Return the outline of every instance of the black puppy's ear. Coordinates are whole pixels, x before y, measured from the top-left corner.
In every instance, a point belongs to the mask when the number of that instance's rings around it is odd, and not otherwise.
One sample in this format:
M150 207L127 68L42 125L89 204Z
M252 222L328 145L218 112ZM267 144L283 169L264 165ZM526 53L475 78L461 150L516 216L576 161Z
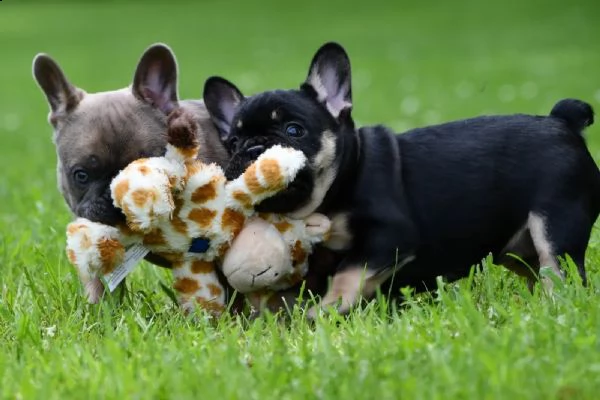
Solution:
M204 86L203 97L206 107L214 123L218 129L222 140L226 139L230 132L232 122L237 108L244 98L240 90L234 84L223 78L214 76L207 79Z
M132 90L135 97L144 102L160 110L165 114L169 114L178 104L177 81L178 72L175 56L171 49L166 44L158 43L149 47L143 54L138 63L134 76Z
M50 121L54 126L59 118L64 116L76 108L85 94L83 90L77 88L70 83L57 63L47 54L40 53L34 57L32 69L34 78L44 93L51 108Z
M343 111L352 109L351 76L351 69L349 57L343 47L337 43L330 42L323 45L314 56L310 66L308 75L305 82L302 86L303 89L312 88L319 101L323 103L334 118L338 118Z

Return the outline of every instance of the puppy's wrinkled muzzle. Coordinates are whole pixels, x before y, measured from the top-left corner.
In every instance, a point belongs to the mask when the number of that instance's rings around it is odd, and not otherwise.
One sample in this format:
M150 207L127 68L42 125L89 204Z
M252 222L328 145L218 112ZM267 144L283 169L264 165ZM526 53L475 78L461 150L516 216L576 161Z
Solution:
M255 145L246 149L245 152L246 154L249 158L254 160L258 158L266 149L264 145Z
M121 210L115 207L104 199L99 198L95 200L86 202L81 204L76 211L77 216L89 219L90 221L105 224L111 226L115 226L125 222L125 217Z
M246 169L252 161L238 155L234 155L230 161L225 169L225 175L227 180L233 180L239 177Z

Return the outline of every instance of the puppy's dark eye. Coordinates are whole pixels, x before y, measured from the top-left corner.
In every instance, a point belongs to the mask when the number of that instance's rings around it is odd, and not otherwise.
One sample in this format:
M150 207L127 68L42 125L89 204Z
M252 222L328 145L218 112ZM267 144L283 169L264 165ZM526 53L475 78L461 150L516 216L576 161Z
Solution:
M87 172L81 169L77 169L79 170L74 171L74 178L77 183L81 185L83 185L87 184L89 180L89 176Z
M288 136L295 137L299 137L303 135L304 133L304 128L298 124L296 123L287 123L285 127L285 132Z

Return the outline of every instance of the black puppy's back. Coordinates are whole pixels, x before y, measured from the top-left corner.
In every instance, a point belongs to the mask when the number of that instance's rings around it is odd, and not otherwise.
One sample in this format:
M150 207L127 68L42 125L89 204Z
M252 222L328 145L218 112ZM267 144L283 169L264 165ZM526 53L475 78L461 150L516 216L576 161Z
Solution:
M589 229L600 212L600 173L586 147L580 131L593 122L593 113L590 106L580 101L567 99L556 104L550 116L513 115L480 117L412 130L397 136L383 127L363 128L359 130L362 152L362 171L370 171L367 177L369 190L357 191L358 214L385 217L400 205L399 215L407 209L416 238L412 238L410 232L397 232L397 237L382 237L381 242L395 241L409 248L415 241L419 243L415 261L405 267L396 279L398 286L410 285L420 287L435 285L435 276L442 275L451 280L465 276L472 265L480 262L488 253L499 254L517 232L525 226L531 213L547 217L553 241L556 245L577 253L576 257L581 258L586 249L572 248L571 243L588 243ZM369 196L380 200L380 209L364 209ZM393 135L399 156L382 156L391 150L390 139ZM392 243L374 243L375 248L388 248ZM579 236L575 241L567 237L570 233ZM381 167L385 159L389 165Z

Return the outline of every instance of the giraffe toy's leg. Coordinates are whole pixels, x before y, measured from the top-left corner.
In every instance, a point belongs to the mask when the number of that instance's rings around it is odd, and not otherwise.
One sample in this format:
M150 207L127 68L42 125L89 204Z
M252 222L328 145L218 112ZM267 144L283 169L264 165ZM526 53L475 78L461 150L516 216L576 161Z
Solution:
M175 279L174 288L178 294L180 305L186 314L192 313L196 307L203 309L213 315L218 316L225 310L225 293L216 273L214 263L201 260L185 260L173 266L173 275Z

